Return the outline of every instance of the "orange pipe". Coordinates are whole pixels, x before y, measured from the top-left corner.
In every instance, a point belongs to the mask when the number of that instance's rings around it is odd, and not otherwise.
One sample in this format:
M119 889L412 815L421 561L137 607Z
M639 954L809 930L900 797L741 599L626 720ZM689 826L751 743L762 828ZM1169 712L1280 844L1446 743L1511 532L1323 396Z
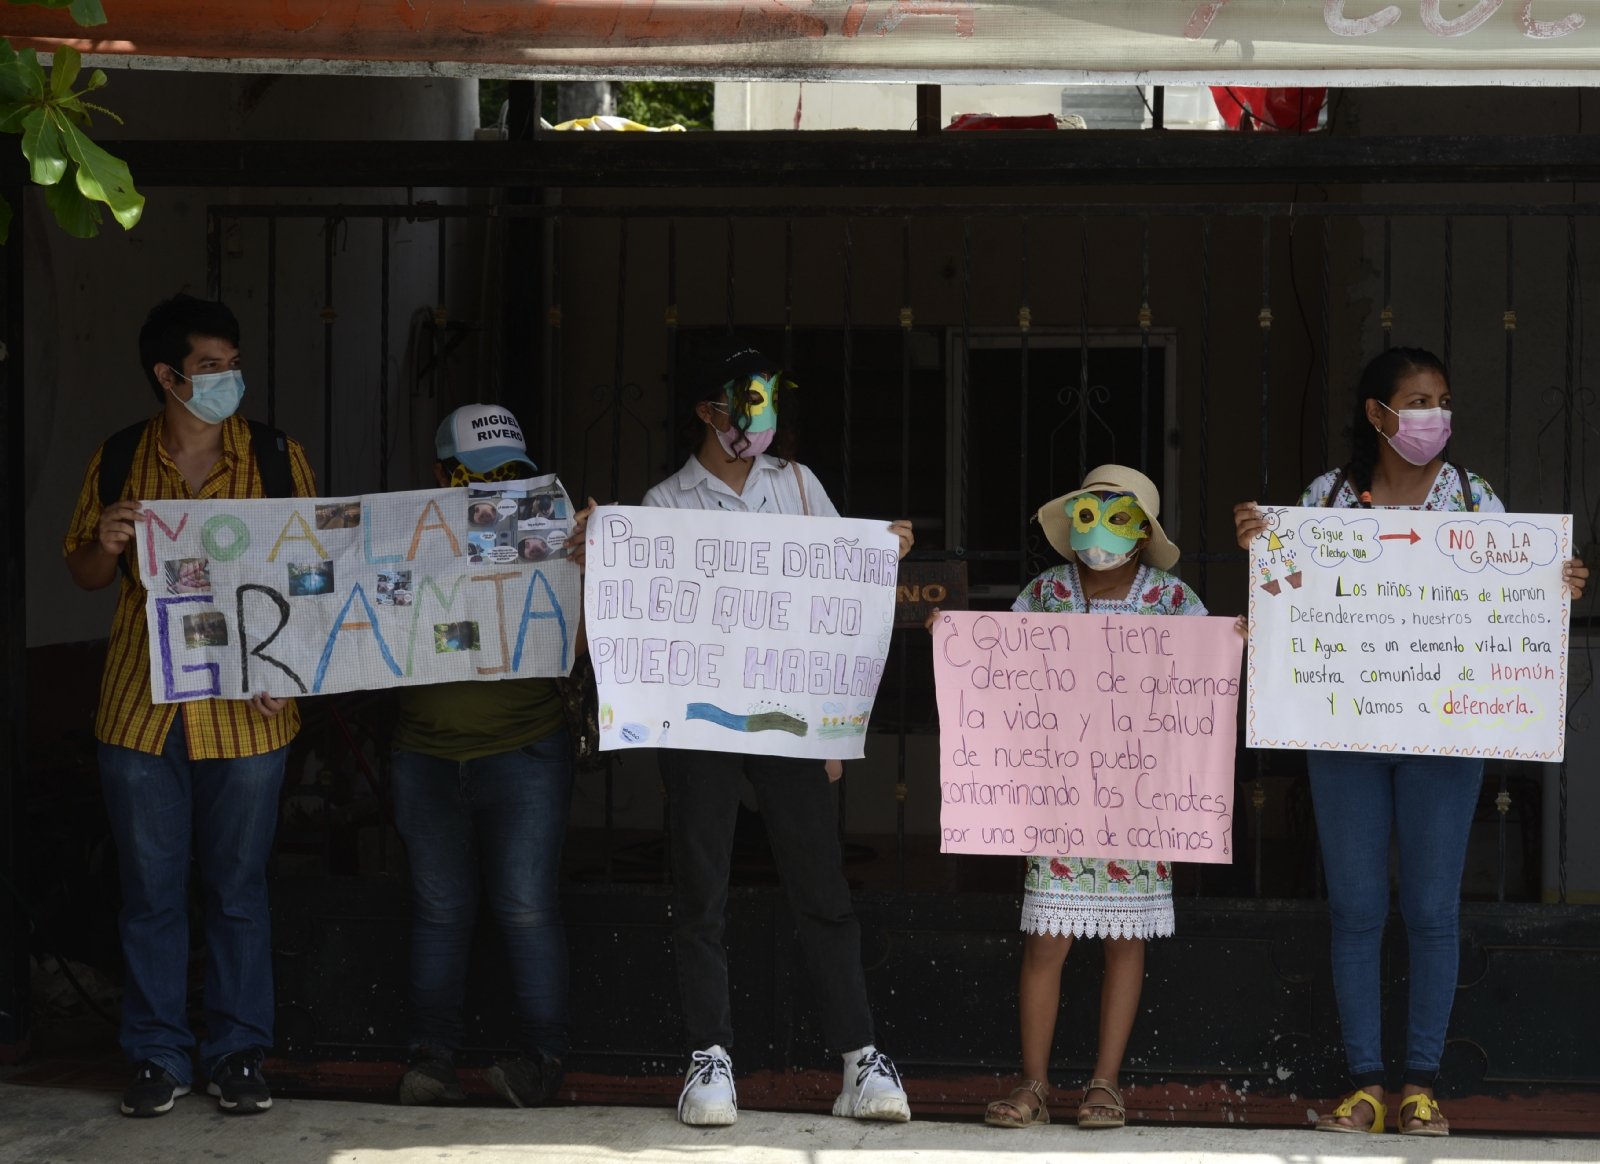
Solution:
M809 0L676 0L667 4L649 0L107 0L109 23L93 28L79 28L63 10L4 5L4 33L16 47L48 52L65 43L85 54L164 57L210 60L235 58L376 61L440 61L530 66L551 54L606 50L610 60L636 59L652 49L758 43L857 35L866 3L824 7Z

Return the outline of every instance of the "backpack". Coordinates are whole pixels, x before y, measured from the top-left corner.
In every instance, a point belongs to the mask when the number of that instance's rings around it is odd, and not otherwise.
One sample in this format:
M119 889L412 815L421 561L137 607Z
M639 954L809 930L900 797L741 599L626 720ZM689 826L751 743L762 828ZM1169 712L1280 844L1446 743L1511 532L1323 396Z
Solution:
M285 433L260 422L247 420L264 496L270 498L287 498L295 495ZM150 422L140 421L115 433L103 443L98 474L99 503L104 508L118 501L126 485L138 443ZM125 557L119 555L117 563L118 574L127 576Z
M287 498L295 495L285 433L260 422L248 420L251 439L264 496L268 498ZM126 485L138 443L150 422L140 421L112 435L103 443L98 478L99 497L102 509L118 501Z
M1456 473L1462 487L1463 498L1469 512L1478 512L1480 507L1480 496L1473 492L1470 477L1462 467L1454 462L1446 462ZM1336 475L1329 492L1321 503L1321 507L1333 507L1342 488L1346 482L1347 476L1345 469L1340 469Z

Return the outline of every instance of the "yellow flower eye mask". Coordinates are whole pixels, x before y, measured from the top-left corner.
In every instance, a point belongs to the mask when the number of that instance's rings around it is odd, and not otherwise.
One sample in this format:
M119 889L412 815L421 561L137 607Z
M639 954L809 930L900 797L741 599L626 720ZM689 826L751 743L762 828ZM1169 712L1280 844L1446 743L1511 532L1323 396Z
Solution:
M1068 504L1072 523L1068 541L1072 549L1090 568L1109 569L1120 564L1137 551L1139 543L1150 536L1150 521L1133 494L1117 493L1102 495L1090 493L1071 498Z

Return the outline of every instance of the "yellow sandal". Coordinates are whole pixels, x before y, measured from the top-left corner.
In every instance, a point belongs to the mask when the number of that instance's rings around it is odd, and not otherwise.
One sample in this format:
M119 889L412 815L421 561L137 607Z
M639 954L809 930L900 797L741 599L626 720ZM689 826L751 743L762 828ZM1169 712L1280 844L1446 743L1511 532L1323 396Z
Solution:
M1004 1098L991 1101L986 1108L984 1122L990 1126L1009 1128L1022 1128L1050 1124L1050 1117L1047 1105L1048 1083L1041 1080L1025 1079ZM1037 1102L1037 1107L1031 1107L1017 1098L1022 1094L1031 1094ZM1005 1107L1021 1115L1004 1112Z
M1398 1108L1397 1119L1397 1131L1403 1135L1440 1137L1449 1136L1448 1124L1444 1119L1444 1114L1434 1098L1424 1093L1419 1092L1403 1099ZM1420 1126L1408 1127L1406 1122L1410 1119L1420 1120ZM1407 1108L1415 1108L1408 1116Z
M1366 1133L1377 1134L1383 1131L1387 1110L1385 1105L1370 1092L1365 1089L1358 1089L1343 1100L1330 1115L1320 1119L1315 1126L1316 1130L1337 1133ZM1335 1122L1340 1119L1353 1119L1356 1106L1363 1102L1367 1103L1375 1113L1372 1122L1367 1128Z

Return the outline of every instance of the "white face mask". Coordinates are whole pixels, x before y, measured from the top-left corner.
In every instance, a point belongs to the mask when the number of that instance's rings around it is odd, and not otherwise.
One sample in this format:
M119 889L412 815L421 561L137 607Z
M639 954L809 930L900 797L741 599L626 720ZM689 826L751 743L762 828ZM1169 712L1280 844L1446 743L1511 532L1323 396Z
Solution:
M1138 553L1139 547L1120 553L1105 550L1095 546L1088 546L1076 550L1077 557L1084 565L1093 570L1104 571L1115 569L1127 562Z
M223 372L198 375L191 379L174 370L174 374L190 383L192 387L191 398L179 401L194 415L209 424L217 424L233 415L240 403L245 390L242 372L236 368Z

